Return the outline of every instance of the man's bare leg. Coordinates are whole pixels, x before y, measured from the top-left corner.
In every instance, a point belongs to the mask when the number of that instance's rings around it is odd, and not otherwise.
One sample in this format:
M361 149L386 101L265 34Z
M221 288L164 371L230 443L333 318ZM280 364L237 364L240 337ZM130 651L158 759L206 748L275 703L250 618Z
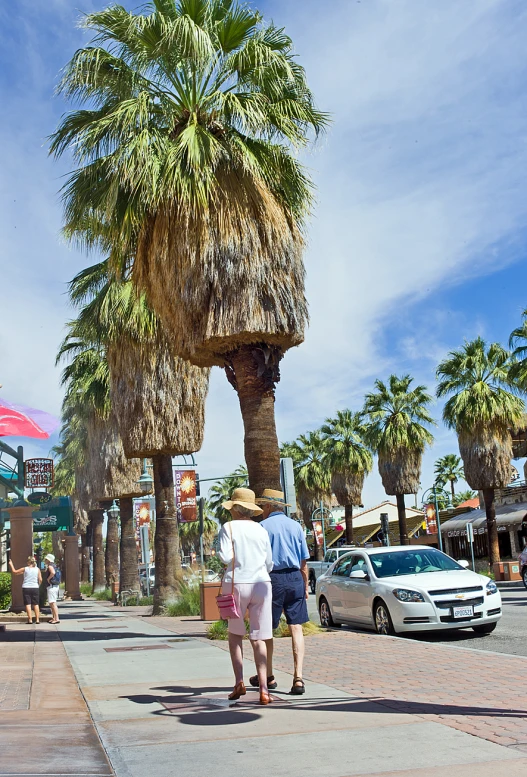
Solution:
M294 678L303 678L303 665L305 650L305 646L302 625L298 624L292 624L290 628L292 636L292 643L294 666Z

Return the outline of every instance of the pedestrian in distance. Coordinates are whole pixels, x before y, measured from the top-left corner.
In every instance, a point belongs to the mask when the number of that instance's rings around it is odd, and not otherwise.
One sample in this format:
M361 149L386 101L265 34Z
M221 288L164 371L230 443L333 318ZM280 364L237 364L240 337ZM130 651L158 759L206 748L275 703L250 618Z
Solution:
M22 585L23 600L28 620L28 624L32 624L32 608L34 609L35 615L35 623L39 624L40 620L39 597L39 587L42 581L42 577L40 569L38 569L34 556L29 556L27 560L27 565L16 570L10 558L9 564L12 574L17 575L24 574Z
M60 622L57 603L59 592L59 586L61 579L61 573L55 563L55 556L52 554L47 554L44 559L47 563L46 572L47 598L51 609L52 618L48 623L55 624Z
M262 509L263 516L260 525L269 535L272 550L273 566L271 573L272 597L273 629L277 628L283 612L291 631L294 666L294 678L290 693L294 695L305 694L305 684L303 680L303 664L305 649L302 625L309 620L307 607L308 589L307 561L310 557L304 533L299 523L286 515L283 509L287 506L282 492L266 488L261 497L255 500ZM268 688L273 689L277 687L273 672L273 642L272 638L267 642ZM258 675L250 678L251 685L257 687L259 682Z
M267 664L266 645L272 638L272 593L269 573L272 567L272 556L269 536L254 519L263 513L255 502L255 492L246 488L236 488L230 499L221 505L231 513L232 520L224 525L219 534L219 558L226 566L222 586L222 594L233 594L238 617L229 617L228 624L230 654L235 677L235 686L228 699L236 700L247 693L243 680L243 639L246 633L245 614L248 613L250 626L249 638L252 645L260 692L259 703L265 706L272 701L267 688Z

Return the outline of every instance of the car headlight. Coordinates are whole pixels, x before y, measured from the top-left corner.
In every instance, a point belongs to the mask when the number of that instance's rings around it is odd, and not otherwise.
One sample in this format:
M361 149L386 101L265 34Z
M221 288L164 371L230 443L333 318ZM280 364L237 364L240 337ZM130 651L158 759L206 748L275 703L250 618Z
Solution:
M404 602L424 602L425 600L421 593L412 590L399 588L393 590L393 594L399 601Z
M498 589L496 584L493 580L489 580L486 587L486 591L487 595L489 595L494 594L498 592Z

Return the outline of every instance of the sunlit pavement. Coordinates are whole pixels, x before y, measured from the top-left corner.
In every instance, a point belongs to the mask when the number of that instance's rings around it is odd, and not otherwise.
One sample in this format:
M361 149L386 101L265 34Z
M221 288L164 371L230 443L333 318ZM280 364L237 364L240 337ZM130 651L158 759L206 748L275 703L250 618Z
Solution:
M107 757L117 777L161 777L185 774L231 777L237 772L255 777L305 777L347 777L363 775L410 777L487 777L523 773L527 766L527 711L522 703L522 675L527 666L525 658L500 656L422 642L335 631L308 638L305 674L307 693L302 697L291 697L291 647L288 639L276 640L276 673L279 685L273 705L261 709L253 690L231 707L225 698L233 683L226 643L212 643L204 638L204 624L194 618L149 618L99 602L63 604L60 627L44 627L53 641L57 633L63 642L50 641L52 656L34 650L32 667L27 645L36 644L28 626L10 626L6 635L0 635L0 688L13 688L13 660L25 663L18 680L24 698L31 699L41 728L36 740L28 718L23 719L13 691L0 697L0 775L110 775ZM64 725L53 717L51 728L46 729L47 710L28 687L28 675L45 684L48 669L51 688ZM84 756L94 747L92 762L77 757L73 749L80 727L86 732ZM54 745L54 760L50 766L41 748L46 737ZM72 668L80 688L72 687ZM69 696L76 709L69 712ZM254 671L248 661L246 676ZM105 751L94 734L96 729Z

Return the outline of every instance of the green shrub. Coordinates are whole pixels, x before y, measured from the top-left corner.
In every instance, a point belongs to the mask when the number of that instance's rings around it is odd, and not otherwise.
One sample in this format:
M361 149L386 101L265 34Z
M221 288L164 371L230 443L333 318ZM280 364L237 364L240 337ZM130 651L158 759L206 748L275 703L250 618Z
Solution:
M214 640L228 640L228 620L219 620L212 623L208 626L206 634L209 639ZM246 634L244 638L248 640L248 636L250 625L248 620L245 621L246 630Z
M92 594L92 584L87 582L81 582L80 585L80 591L83 596L90 597Z
M101 601L113 601L113 595L111 589L104 589L94 593L93 596L96 600Z
M289 626L282 615L278 627L274 630L273 635L276 638L290 638L291 634ZM318 625L311 621L306 622L302 628L304 636L309 636L324 633L326 630L322 628Z
M153 605L153 595L146 596L140 597L138 602L136 597L129 597L123 605L124 606L135 606L137 605L142 606Z
M178 595L176 600L166 604L163 610L163 614L171 617L190 616L200 615L200 593L199 586L182 581L180 584Z
M0 572L0 610L6 609L10 606L11 600L11 574L6 572Z

